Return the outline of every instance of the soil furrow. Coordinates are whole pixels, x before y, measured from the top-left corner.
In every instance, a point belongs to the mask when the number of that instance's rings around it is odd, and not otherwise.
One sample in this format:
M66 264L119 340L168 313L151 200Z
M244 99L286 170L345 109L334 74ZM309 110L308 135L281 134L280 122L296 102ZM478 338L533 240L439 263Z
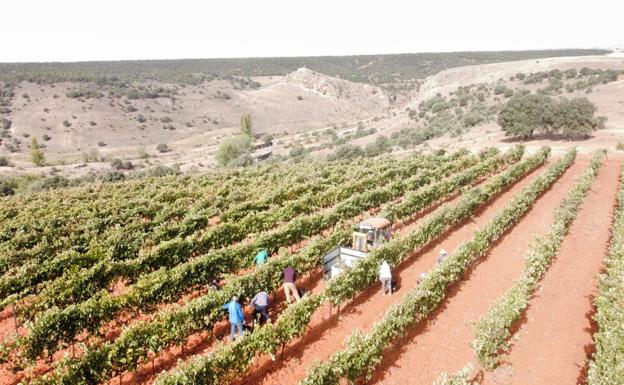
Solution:
M414 255L393 271L400 291L391 296L383 296L379 294L379 287L376 283L358 296L340 312L340 318L337 318L335 308L331 316L328 306L322 307L313 317L309 331L300 339L295 341L287 346L282 357L274 362L264 356L256 367L246 377L238 382L242 384L278 384L283 385L296 384L305 377L306 372L315 362L327 359L332 353L341 348L346 337L350 336L356 327L366 332L374 322L379 321L390 305L400 301L402 291L408 291L416 286L421 273L429 271L434 265L439 249L443 247L449 251L470 238L477 227L483 224L493 216L496 211L504 206L510 198L533 180L544 168L540 168L524 178L491 202L486 208L479 211L473 219L449 231L441 240ZM414 230L419 223L415 223L402 229L403 233Z
M584 383L587 368L586 361L593 351L592 337L595 325L592 319L595 310L593 300L597 292L598 279L608 247L621 162L612 159L606 161L580 210L578 215L551 266L544 277L519 326L510 352L504 359L504 364L492 373L485 373L484 384L571 384Z

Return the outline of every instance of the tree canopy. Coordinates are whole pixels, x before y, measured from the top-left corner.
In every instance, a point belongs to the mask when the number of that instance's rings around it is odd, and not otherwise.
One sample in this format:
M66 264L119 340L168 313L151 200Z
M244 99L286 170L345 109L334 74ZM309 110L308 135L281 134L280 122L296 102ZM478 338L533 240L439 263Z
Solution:
M552 133L560 134L570 138L577 136L587 136L593 131L604 127L604 118L594 116L597 110L595 105L588 99L584 97L577 97L570 100L565 98L554 99L546 95L535 94L514 95L500 110L498 116L498 124L504 129L506 136L520 136L525 139L531 138L535 132Z

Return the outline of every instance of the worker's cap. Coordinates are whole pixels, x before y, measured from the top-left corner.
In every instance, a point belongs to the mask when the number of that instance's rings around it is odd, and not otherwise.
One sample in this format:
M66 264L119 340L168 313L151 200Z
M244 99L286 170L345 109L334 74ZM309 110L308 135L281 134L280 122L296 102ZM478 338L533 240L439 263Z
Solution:
M440 252L441 255L448 255L447 251L445 249L441 249Z

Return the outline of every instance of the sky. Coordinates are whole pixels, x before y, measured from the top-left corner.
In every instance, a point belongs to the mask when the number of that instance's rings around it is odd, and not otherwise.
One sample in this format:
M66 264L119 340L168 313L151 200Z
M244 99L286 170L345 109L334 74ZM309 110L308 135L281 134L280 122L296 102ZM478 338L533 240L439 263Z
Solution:
M239 0L168 1L154 0L1 0L0 45L0 62L113 60L244 57L341 55L392 53L611 47L624 45L624 0L564 1L540 0L472 0L454 1L446 0L412 1L268 0L243 1Z

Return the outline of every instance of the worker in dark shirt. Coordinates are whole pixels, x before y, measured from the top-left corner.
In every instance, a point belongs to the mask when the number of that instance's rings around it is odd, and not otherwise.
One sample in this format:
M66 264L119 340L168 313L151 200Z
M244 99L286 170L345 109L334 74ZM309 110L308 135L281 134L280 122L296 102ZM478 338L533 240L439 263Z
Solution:
M295 299L298 303L300 301L300 297L297 288L295 284L296 278L296 273L295 269L288 265L283 271L284 278L284 282L283 286L286 297L288 303L292 303L292 299L293 295Z
M255 323L259 319L261 324L271 319L269 315L268 310L270 304L269 295L264 291L260 291L255 295L251 301L251 304L254 308L253 317Z

